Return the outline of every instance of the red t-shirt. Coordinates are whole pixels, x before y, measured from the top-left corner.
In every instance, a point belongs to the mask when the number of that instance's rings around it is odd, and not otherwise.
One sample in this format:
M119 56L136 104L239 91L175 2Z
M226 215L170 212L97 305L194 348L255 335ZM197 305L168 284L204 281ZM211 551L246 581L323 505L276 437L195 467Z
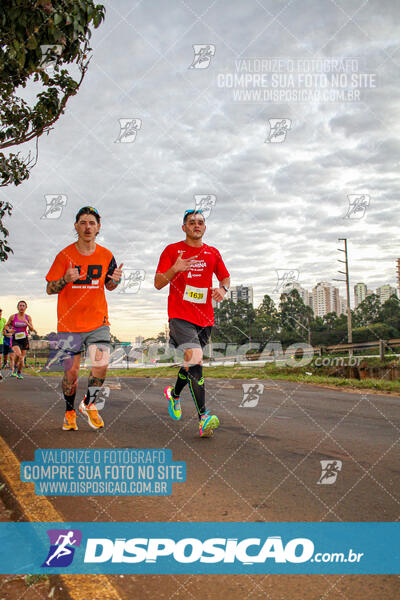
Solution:
M182 258L186 259L196 256L196 260L189 271L177 273L171 281L168 300L168 319L176 318L183 319L203 327L214 324L214 313L211 300L212 277L214 273L219 281L230 276L226 268L219 252L216 248L204 244L200 247L192 247L182 241L167 246L161 254L156 273L165 273L176 261L180 252L183 251Z
M107 304L104 289L104 285L109 279L116 265L115 259L109 250L97 244L94 253L88 256L79 253L74 243L60 251L56 257L46 277L47 282L57 280L64 276L71 263L73 267L78 268L81 276L79 280L67 284L58 295L57 311L59 332L84 332L91 331L105 325L109 325Z

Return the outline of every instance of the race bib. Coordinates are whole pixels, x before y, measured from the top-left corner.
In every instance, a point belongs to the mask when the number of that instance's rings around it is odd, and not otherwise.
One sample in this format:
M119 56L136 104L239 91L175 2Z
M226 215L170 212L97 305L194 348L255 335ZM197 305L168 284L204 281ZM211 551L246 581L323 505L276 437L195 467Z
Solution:
M195 303L206 303L207 298L208 288L199 288L188 285L186 285L183 297L184 300Z
M24 339L26 337L26 333L24 332L17 332L19 333L15 333L14 337L18 340L19 339Z

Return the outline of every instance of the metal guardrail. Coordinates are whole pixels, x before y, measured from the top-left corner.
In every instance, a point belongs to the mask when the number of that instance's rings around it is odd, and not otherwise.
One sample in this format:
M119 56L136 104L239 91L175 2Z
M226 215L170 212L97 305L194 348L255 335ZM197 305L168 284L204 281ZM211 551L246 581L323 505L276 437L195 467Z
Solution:
M382 361L385 354L385 349L392 349L393 347L400 346L400 337L388 340L379 340L366 342L362 342L315 346L312 350L302 349L301 354L304 357L339 352L347 352L377 348L379 351L379 355ZM283 361L288 357L284 354L280 355L276 352L271 357L271 352L265 353L263 351L248 353L245 355L224 356L212 358L205 357L205 360L211 364L222 364L227 362L238 363L242 363L275 362ZM146 359L143 352L140 361L130 359L129 354L125 353L121 353L121 355L114 364L110 361L110 368L129 368L135 366L146 364ZM36 359L43 358L47 358L49 348L37 347L33 343L28 358L36 362ZM161 363L157 360L152 363L147 363L148 366L153 366L172 365L176 363ZM82 354L82 364L85 364L86 355ZM120 349L119 345L114 345L113 352ZM294 356L297 353L293 351Z
M324 352L328 353L330 352L347 351L351 352L354 350L362 350L376 347L379 351L380 360L384 361L385 352L385 348L391 349L396 346L400 346L400 338L393 338L395 339L386 340L380 339L376 341L368 342L361 342L348 344L339 344L327 346L323 346L319 347L319 354L321 357Z
M383 343L387 347L400 345L400 338L395 338L397 339L383 340L380 339L375 341L369 342L362 342L347 344L339 344L317 347L322 349L325 351L346 350L351 349L355 350L358 349L366 349L375 347L379 347Z

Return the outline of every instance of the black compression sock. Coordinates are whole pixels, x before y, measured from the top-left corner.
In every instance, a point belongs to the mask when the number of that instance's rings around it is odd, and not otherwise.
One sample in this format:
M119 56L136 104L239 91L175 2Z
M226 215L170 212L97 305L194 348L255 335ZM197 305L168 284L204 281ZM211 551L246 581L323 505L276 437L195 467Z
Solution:
M184 367L180 367L182 368L179 370L177 379L174 387L171 393L174 398L178 398L180 395L183 389L188 382L188 373Z
M83 403L87 406L92 403L95 403L97 395L104 382L104 378L95 377L90 374L88 381L88 389Z
M190 366L188 371L189 385L192 397L194 401L195 405L199 418L206 412L205 403L205 390L203 372L202 366L197 364Z
M76 393L72 394L74 395L68 396L64 394L64 397L66 405L66 411L74 410L74 404Z

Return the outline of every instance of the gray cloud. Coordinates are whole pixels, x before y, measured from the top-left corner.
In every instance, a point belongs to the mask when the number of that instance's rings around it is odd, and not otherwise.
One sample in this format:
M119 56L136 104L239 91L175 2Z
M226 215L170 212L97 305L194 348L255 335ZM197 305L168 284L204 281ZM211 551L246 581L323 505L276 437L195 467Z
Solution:
M134 6L120 0L107 3L106 21L92 37L94 56L82 88L48 137L41 138L39 160L29 181L17 188L1 190L1 197L14 203L14 214L8 225L14 254L1 267L2 301L27 294L51 307L54 322L55 300L44 296L44 278L56 253L74 240L73 222L76 211L86 203L97 206L103 217L100 243L108 247L127 268L144 269L147 275L138 295L107 294L114 329L127 329L130 337L151 330L157 331L166 320L166 292L156 293L151 283L159 256L165 245L183 238L180 227L183 210L194 205L193 194L212 193L218 198L209 220L205 241L219 248L232 275L232 284L254 284L256 304L276 287L276 268L297 268L301 274L300 279L309 289L318 281L334 278L338 265L338 237L349 237L352 282L365 281L371 289L385 282L396 283L397 229L394 211L399 191L397 113L400 54L396 42L400 10L391 2L350 1L290 3L263 0L249 4L219 1L208 9L193 0L166 4L159 1ZM217 88L217 73L234 71L237 58L258 57L302 58L327 57L357 57L362 71L377 73L377 88L362 91L361 103L233 103L231 90ZM368 193L372 199L363 220L344 220L350 193ZM45 194L64 193L69 198L60 220L42 220ZM269 118L288 118L293 121L284 143L266 144ZM208 69L188 69L193 59L193 44L216 44L216 51ZM116 143L121 118L141 118L142 125L133 144Z

